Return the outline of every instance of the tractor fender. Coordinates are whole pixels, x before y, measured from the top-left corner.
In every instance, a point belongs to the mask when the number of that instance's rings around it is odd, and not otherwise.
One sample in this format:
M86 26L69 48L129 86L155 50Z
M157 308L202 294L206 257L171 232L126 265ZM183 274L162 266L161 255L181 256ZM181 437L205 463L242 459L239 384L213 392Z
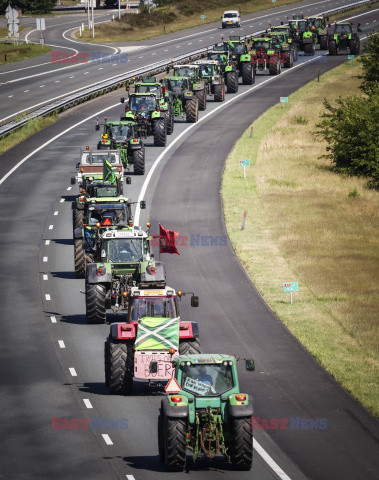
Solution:
M188 405L182 406L171 406L168 401L167 397L166 397L161 400L161 411L163 412L164 416L174 418L187 418L189 415L189 410Z
M251 60L251 55L247 54L243 54L245 55L241 55L240 60L242 62L250 62Z
M78 227L74 229L74 239L78 239L83 238L83 232L82 227Z
M161 262L156 262L155 265L155 274L149 274L148 271L141 273L141 283L147 283L145 282L152 283L161 282L165 282L166 278L165 269L164 264Z
M100 283L105 284L103 283L107 283L111 284L112 278L111 274L107 273L101 274L103 275L98 275L97 268L97 264L95 263L91 263L87 265L86 278L86 282L90 284Z
M160 112L154 111L151 113L151 117L152 121L154 119L162 118L162 116Z
M249 394L248 397L248 404L242 405L229 405L229 416L234 418L249 417L253 415L254 411L252 398Z
M117 323L112 323L110 327L110 338L114 339L115 340L135 340L136 336L136 325L123 322L115 322ZM132 329L124 332L122 332L123 334L122 336L120 331L121 327L127 325Z

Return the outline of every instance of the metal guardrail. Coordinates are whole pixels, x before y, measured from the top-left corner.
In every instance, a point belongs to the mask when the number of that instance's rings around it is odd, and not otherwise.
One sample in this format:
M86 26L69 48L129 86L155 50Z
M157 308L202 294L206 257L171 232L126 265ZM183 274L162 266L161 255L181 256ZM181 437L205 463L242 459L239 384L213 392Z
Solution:
M158 62L152 66L139 68L132 72L127 74L123 74L83 89L74 94L68 94L62 99L51 102L31 112L18 116L0 127L0 138L25 125L29 120L54 113L59 113L67 109L116 89L122 88L124 84L133 79L136 79L146 74L155 75L164 72L168 65L169 66L185 60L195 59L203 55L209 49L214 45L212 45L175 57L172 59ZM324 15L343 12L359 6L378 2L378 0L361 0L341 7L324 11L321 13ZM243 38L250 38L254 36L258 36L267 31L265 29L242 37Z

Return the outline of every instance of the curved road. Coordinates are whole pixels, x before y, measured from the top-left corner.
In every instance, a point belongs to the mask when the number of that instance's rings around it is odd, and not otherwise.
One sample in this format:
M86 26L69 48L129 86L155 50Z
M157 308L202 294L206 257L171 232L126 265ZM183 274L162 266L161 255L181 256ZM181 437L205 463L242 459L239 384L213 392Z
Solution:
M81 147L95 145L98 136L94 129L97 114L117 119L121 110L117 92L78 107L63 115L58 122L19 145L0 158L1 243L2 255L0 260L2 319L0 330L2 341L0 368L2 383L0 423L2 431L0 469L2 479L89 478L93 479L124 478L139 480L167 478L167 473L158 462L156 428L160 394L140 387L133 397L110 397L104 388L103 367L103 343L108 331L107 325L89 326L85 324L83 281L74 279L70 201L77 190L69 182ZM345 55L320 61L302 58L300 64L279 77L260 77L253 87L241 87L238 95L228 95L225 105L209 103L198 125L177 124L167 149L147 147L147 170L161 157L144 195L149 207L140 218L142 225L150 218L155 231L159 222L189 237L188 245L178 246L182 256L164 256L170 284L183 290L196 291L200 296L200 307L192 311L183 300L182 317L198 321L203 351L232 353L242 358L254 356L257 367L255 373L240 372L241 388L254 396L256 416L269 419L326 419L327 428L315 430L292 428L254 432L258 451L252 472L234 472L221 461L202 461L190 469L191 478L265 479L375 479L379 470L377 451L378 423L334 382L283 326L264 303L235 257L231 245L212 247L191 245L191 234L220 238L226 235L219 192L224 162L231 147L250 123L282 96L287 96L315 76L345 61ZM91 429L52 429L52 418L90 419ZM135 201L147 177L134 177L128 193ZM29 154L29 158L5 179L8 171ZM127 419L127 428L115 428L121 419Z
M57 46L56 51L62 47L73 48L79 51L81 63L62 63L46 64L52 57L43 59L40 66L33 61L35 66L31 69L19 71L14 67L9 71L10 66L0 68L0 91L2 102L0 121L7 120L15 115L47 102L85 87L142 67L219 42L221 35L238 34L244 35L266 29L270 20L274 24L278 24L294 13L302 12L306 15L316 14L328 9L352 3L351 0L327 0L311 1L307 0L296 4L283 6L245 16L239 30L221 30L219 22L138 43L138 45L114 46L112 50L108 47L89 44L70 39L67 20L62 24L46 29L46 42ZM30 35L31 40L39 41L38 31ZM114 55L118 50L123 54L118 57ZM82 22L77 20L73 28Z

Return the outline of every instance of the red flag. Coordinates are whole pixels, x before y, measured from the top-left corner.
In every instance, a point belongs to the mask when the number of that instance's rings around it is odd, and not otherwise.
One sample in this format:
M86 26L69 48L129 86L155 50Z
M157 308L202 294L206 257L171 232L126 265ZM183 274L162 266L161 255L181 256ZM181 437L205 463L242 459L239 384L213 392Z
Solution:
M160 252L163 253L168 253L172 254L177 253L175 254L181 255L180 254L176 247L176 237L180 234L177 232L166 229L159 224L160 230Z

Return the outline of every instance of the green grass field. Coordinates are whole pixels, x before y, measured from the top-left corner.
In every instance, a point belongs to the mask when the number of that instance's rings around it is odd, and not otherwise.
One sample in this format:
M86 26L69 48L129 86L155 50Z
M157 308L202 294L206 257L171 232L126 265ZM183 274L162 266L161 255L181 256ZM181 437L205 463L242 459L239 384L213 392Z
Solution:
M377 417L379 413L378 305L379 301L377 283L379 268L379 193L365 188L366 180L332 173L329 161L318 157L324 154L326 145L313 134L323 108L322 99L334 100L340 95L359 94L359 80L354 77L361 71L359 65L353 60L323 75L319 82L313 81L289 97L289 102L284 108L279 104L270 109L254 123L253 139L249 127L228 157L223 182L222 192L227 229L237 254L256 286L272 309L289 329L335 379ZM290 305L289 294L283 293L283 282L298 281L300 292L294 294L294 304ZM238 164L238 159L250 159L246 181ZM245 230L241 231L242 216L245 209L248 213Z
M0 42L0 65L4 65L6 64L15 62L46 53L51 52L51 47L38 45L34 44L30 44L20 43L18 46L12 42Z

